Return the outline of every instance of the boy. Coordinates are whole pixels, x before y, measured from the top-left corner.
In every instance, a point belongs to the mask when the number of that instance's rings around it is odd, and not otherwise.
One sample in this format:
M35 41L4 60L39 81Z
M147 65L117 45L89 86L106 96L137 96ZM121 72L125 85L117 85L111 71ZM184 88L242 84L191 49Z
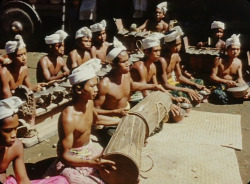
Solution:
M39 61L37 65L36 77L38 82L48 82L61 79L69 75L69 71L63 58L64 52L64 41L68 34L62 30L58 30L53 34L45 37L45 41L48 46L49 44L49 51L48 55L42 57ZM62 73L58 72L62 71Z
M67 59L67 66L69 69L71 71L78 66L79 66L87 61L92 58L90 51L91 47L92 35L91 31L87 27L83 27L77 31L75 36L76 48L77 49L75 49L69 53L69 55Z
M169 26L164 20L166 16L167 8L167 2L163 2L159 4L156 7L155 17L153 19L149 19L145 21L146 22L135 30L139 31L146 31L159 32L164 33L168 31L169 27Z
M16 87L14 80L12 76L6 67L4 66L6 62L6 58L0 56L0 100L3 99L8 98L12 96L11 90L14 90Z
M23 155L23 147L22 142L18 140L16 136L17 134L17 128L19 124L17 112L19 107L24 103L17 97L11 97L0 101L0 183L7 183L9 182L15 184L15 183L22 184L29 184L30 182L26 172ZM11 176L7 177L6 170L11 162L13 163L13 167L15 176Z
M5 46L5 49L9 59L11 60L11 63L6 66L9 71L14 79L16 86L23 85L27 87L31 90L35 91L39 91L41 90L43 85L46 85L44 84L38 84L34 86L31 85L29 77L29 73L27 63L27 53L26 46L21 36L20 35L16 35L15 38L18 41L8 41Z
M98 78L96 77L96 73L101 67L99 59L91 59L72 71L72 73L69 77L69 80L72 86L73 92L73 103L65 109L63 111L59 118L58 127L59 138L58 145L58 157L59 161L56 166L57 173L65 176L70 183L86 183L90 184L95 183L104 183L98 174L98 170L102 169L108 172L112 172L115 168L115 163L111 161L102 159L99 157L102 150L93 145L90 139L91 127L94 124L99 124L101 120L100 119L95 112L93 100L97 94L97 86ZM102 124L109 125L117 125L119 119L114 118L110 121Z
M162 70L163 73L161 73L162 77L163 78L159 77L159 80L163 82L165 87L168 89L172 90L174 90L170 92L173 96L178 97L176 96L181 96L189 98L192 102L194 106L198 105L201 101L201 97L195 89L200 90L205 90L209 94L209 90L203 85L203 81L198 79L192 80L190 80L183 75L182 72L181 67L181 63L180 65L181 59L179 54L181 47L181 37L183 33L180 27L176 26L164 37L164 41L163 58L166 60L161 60Z
M224 51L225 47L225 43L222 39L223 35L224 37L225 24L223 22L217 21L213 21L213 23L211 25L212 38L210 40L210 36L208 39L208 42L199 42L198 45L200 47L213 47Z
M92 33L92 43L93 45L91 49L91 54L93 58L98 58L100 59L102 64L104 65L107 64L106 59L106 55L107 49L110 44L105 40L107 40L106 27L106 22L107 21L103 20L99 23L97 23L90 26L90 29Z
M237 83L244 84L245 84L242 73L242 63L240 59L238 57L240 53L240 49L241 45L239 38L239 35L234 34L230 37L226 41L225 47L227 55L225 56L220 57L216 57L214 61L214 66L211 73L210 78L216 85L215 89L212 91L211 98L214 102L223 104L227 104L229 101L228 95L225 90L229 87L233 87L237 86Z

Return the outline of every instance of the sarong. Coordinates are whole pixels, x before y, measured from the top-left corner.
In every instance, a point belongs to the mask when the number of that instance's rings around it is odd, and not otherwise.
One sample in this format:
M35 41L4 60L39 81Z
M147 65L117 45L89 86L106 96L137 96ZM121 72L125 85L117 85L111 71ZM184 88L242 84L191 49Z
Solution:
M229 95L226 90L227 89L227 85L223 84L219 84L218 86L213 86L211 92L209 99L212 103L219 104L228 104L229 102Z
M97 169L90 167L75 167L65 166L60 160L56 165L56 170L58 174L62 175L68 180L70 184L104 184L105 182L101 179ZM102 151L102 149L97 147L91 141L88 145L78 148L73 148L69 151L72 155L83 159L88 160L100 155Z
M17 182L14 176L10 175L10 177L9 175L4 183L5 184L17 184ZM0 181L0 183L1 183L1 182Z

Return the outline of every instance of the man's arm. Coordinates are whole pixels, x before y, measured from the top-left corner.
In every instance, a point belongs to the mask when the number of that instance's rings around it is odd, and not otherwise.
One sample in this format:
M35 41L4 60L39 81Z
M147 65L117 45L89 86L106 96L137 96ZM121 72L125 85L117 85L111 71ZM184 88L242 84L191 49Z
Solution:
M68 56L67 61L66 63L69 70L72 71L76 66L77 68L77 57L75 52L77 51L74 50L70 52Z
M237 82L242 84L246 84L246 83L243 78L242 69L242 64L241 60L239 60L240 64L239 62L239 67L237 73L238 73L238 77Z
M27 175L26 169L24 163L23 147L22 143L18 140L16 140L15 147L13 151L15 151L16 157L14 161L13 159L13 168L17 182L21 184L29 184L30 182L30 181Z
M0 77L2 85L3 90L2 88L3 94L1 96L4 98L8 98L12 96L11 90L16 88L16 85L14 81L13 77L7 69L8 68L3 67L5 68L1 68L0 70L3 70L1 71L0 72Z

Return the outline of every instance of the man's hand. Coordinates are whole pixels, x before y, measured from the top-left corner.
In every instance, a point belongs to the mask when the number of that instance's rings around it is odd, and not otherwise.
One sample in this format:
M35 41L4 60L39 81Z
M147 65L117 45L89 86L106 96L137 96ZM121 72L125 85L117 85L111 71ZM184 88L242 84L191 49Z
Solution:
M163 85L156 85L155 88L155 90L160 90L158 91L166 92L166 90L161 86Z
M197 91L187 88L186 87L184 92L187 92L190 97L192 101L201 101L199 93Z
M124 108L120 108L120 109L113 110L115 111L113 112L119 116L124 116L128 115L128 111L130 110Z
M103 159L99 157L100 158L96 158L92 160L92 163L96 169L101 170L102 170L108 174L111 174L109 173L116 170L115 162L110 160Z
M174 104L171 104L170 109L170 110L174 117L175 116L181 115L181 108L178 106Z
M174 100L179 103L186 103L191 104L191 103L187 98L183 97L177 97L172 100Z
M230 81L232 80L226 82L226 83L229 89L231 87L236 87L237 85L238 84L234 81Z

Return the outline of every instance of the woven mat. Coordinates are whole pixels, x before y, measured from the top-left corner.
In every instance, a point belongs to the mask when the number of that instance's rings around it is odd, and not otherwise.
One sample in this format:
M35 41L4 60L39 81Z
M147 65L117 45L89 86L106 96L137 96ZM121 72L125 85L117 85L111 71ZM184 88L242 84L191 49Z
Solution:
M163 125L163 129L160 133L153 136L152 138L157 140L161 140L165 142L190 143L197 144L218 145L237 149L242 150L241 120L241 116L232 114L220 113L216 113L197 111L191 110L189 117L185 117L180 123L167 123Z
M170 143L163 143L159 141L151 140L149 138L149 142L146 147L143 148L142 153L141 166L141 170L146 170L151 168L153 162L155 164L150 171L146 172L141 172L142 177L148 177L145 179L140 177L141 184L201 184L241 184L242 182L238 167L237 159L234 150L229 148L219 146L207 145L182 144ZM152 163L151 158L153 161Z

